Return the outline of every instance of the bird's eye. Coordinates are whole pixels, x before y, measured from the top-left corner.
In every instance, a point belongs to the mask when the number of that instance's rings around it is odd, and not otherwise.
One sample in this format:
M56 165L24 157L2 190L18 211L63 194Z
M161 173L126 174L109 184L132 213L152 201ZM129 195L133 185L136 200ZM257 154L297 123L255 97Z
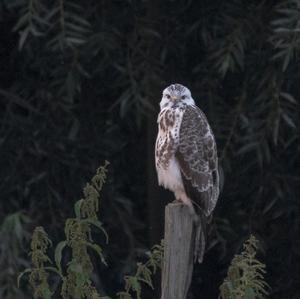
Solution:
M181 99L183 100L187 97L184 95L180 97L182 98Z
M168 94L165 95L167 99L170 99L170 95Z

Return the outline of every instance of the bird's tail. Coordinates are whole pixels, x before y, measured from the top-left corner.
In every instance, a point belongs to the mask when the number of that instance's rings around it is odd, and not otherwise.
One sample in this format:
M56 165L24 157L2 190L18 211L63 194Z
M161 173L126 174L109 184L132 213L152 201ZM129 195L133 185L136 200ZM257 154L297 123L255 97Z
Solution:
M202 263L206 245L207 229L207 225L208 217L202 212L200 212L197 216L197 217L194 223L195 229L195 241L194 256L194 260L195 264L197 262Z

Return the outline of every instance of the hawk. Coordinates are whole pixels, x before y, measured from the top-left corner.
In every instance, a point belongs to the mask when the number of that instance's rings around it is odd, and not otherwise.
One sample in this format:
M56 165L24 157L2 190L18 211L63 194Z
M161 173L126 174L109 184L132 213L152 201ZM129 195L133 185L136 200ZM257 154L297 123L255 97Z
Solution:
M158 118L158 133L155 148L155 161L159 184L165 188L170 190L174 193L176 200L188 205L197 219L196 224L199 229L196 229L195 254L195 261L202 262L205 245L205 227L216 205L219 194L219 180L217 151L215 139L212 131L205 115L196 105L192 97L189 89L180 84L172 84L163 91ZM200 222L203 230L200 230Z

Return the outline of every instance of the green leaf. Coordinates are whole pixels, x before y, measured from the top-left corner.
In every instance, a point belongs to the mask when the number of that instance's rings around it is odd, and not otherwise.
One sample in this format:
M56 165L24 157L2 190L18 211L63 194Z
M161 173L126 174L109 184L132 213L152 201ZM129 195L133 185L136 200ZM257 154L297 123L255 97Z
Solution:
M45 270L51 271L57 274L62 278L63 278L63 275L62 274L57 268L53 267L44 267Z
M30 31L29 28L27 28L21 32L20 33L19 48L19 50L23 50L22 49L26 40L28 36Z
M72 37L68 37L67 36L66 41L70 43L70 44L79 45L86 43L86 40L79 38Z
M86 20L82 18L77 15L68 13L66 13L66 16L71 19L72 19L72 21L78 24L80 24L87 27L91 27L91 24Z
M118 292L117 295L118 298L121 299L133 299L131 295L127 292Z
M287 68L290 62L291 58L291 51L288 51L285 56L282 68L282 71L286 71Z
M138 296L141 292L141 285L139 281L139 278L135 276L127 276L127 284L129 288L130 288L137 293Z
M109 241L109 237L106 231L103 227L102 223L98 220L92 219L86 219L87 222L95 226L101 230L105 236L106 238L106 243L107 245Z
M66 22L66 27L74 31L75 32L79 32L84 34L92 32L91 31L91 29L89 27L85 26L76 25L76 24L68 22L67 24Z
M0 94L10 102L15 104L31 112L38 114L40 114L40 112L26 101L26 100L15 94L6 90L2 89L0 89Z
M250 152L257 149L259 145L258 142L254 141L256 142L251 142L246 144L239 149L237 153L237 155L241 155L246 153L249 152Z
M250 287L247 287L245 291L245 299L254 299L256 298L254 290Z
M87 242L86 244L95 251L97 252L103 264L105 264L107 267L107 264L102 253L102 249L99 245L95 244L94 244Z
M290 102L294 104L297 104L297 102L294 97L290 94L286 92L281 92L280 95L284 98Z
M81 217L81 205L83 201L83 199L81 199L77 201L74 206L74 210L75 212L76 218L80 219Z
M143 265L144 266L140 266L138 271L140 270L141 275L140 276L139 280L144 282L145 283L153 289L154 288L153 286L151 277L152 273L150 269Z
M41 298L46 299L51 299L52 295L52 292L48 289L50 288L43 288L42 291L43 297Z
M29 15L28 11L27 13L22 16L15 25L12 30L13 32L17 31L23 27L28 23Z
M62 241L56 246L55 253L55 261L56 265L59 270L60 273L62 273L61 265L62 253L62 252L64 248L67 244L67 241Z
M286 113L282 113L282 117L284 120L290 127L295 128L296 128L296 126L294 122Z
M224 78L230 66L230 57L228 56L226 56L223 60L221 64L220 63L219 71L223 78Z
M20 287L20 281L24 274L29 273L33 270L31 269L26 269L20 273L17 278L17 286Z

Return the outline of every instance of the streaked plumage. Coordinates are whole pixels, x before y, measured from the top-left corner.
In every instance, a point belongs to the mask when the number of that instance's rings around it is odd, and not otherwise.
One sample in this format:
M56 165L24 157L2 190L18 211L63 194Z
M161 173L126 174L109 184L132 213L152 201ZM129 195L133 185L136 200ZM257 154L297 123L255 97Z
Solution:
M159 184L173 192L177 200L181 201L191 207L191 209L197 213L204 227L215 206L219 195L219 185L218 162L216 145L214 136L207 120L203 112L196 106L189 89L179 84L172 84L164 90L160 106L161 110L158 116L158 124L159 130L156 142L155 153L156 167ZM205 235L197 235L195 256L201 263L203 256L198 253L202 253L205 245Z

